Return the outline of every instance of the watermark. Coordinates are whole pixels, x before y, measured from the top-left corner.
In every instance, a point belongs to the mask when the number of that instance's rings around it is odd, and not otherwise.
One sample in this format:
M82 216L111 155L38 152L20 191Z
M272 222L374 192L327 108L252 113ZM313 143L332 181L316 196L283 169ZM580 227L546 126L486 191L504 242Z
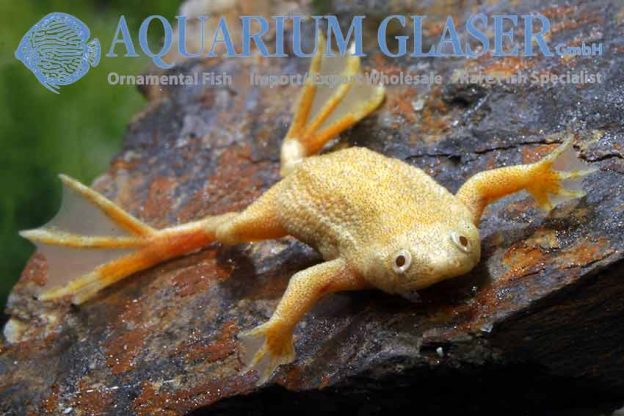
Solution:
M186 74L163 74L159 75L151 74L141 74L137 75L127 74L120 74L116 72L109 72L107 76L107 81L109 85L116 86L123 86L127 85L136 86L198 86L219 87L232 85L232 76L225 72L206 72Z
M590 44L587 44L583 41L582 44L577 46L570 46L563 44L559 44L555 47L555 51L557 55L562 57L569 56L602 56L604 53L604 47L603 43L599 42L594 42Z
M395 86L397 85L414 87L421 85L443 84L443 77L437 73L433 72L418 74L403 72L389 74L375 70L361 74L348 75L332 74L321 74L317 73L313 74L306 73L302 74L263 74L252 72L249 77L249 85L254 86L273 88L284 86L300 86L309 81L314 85L319 86L325 86L333 89L344 84L359 84Z
M148 57L158 68L167 69L174 67L174 61L167 61L167 56L180 56L185 58L226 57L247 57L258 54L267 58L310 57L315 55L322 32L326 41L325 56L345 55L349 53L361 57L366 56L365 50L376 50L389 57L460 57L472 59L488 54L495 58L515 56L530 57L600 56L606 52L603 43L583 43L579 45L551 44L551 21L541 14L517 15L488 15L481 13L470 16L459 26L451 15L435 22L443 22L442 30L434 38L424 41L428 16L390 15L381 20L376 29L376 45L364 45L364 16L353 16L350 22L339 22L338 16L274 16L270 18L259 16L239 16L236 29L229 27L230 23L223 17L209 27L209 16L193 17L192 25L186 16L176 16L174 24L161 15L148 16L142 22L137 33L132 34L124 16L120 16L115 27L111 27L112 39L105 55L106 59ZM99 65L101 51L98 38L91 39L88 27L76 17L63 13L50 13L33 26L22 38L15 55L36 77L42 85L58 94L60 86L72 84L87 74L90 68ZM431 84L439 81L408 74L393 75L379 74L381 83L408 85ZM311 42L303 42L303 27L311 24L313 31ZM256 80L273 87L283 82L282 77ZM391 27L402 26L408 34L389 33ZM156 31L160 40L156 43L150 40ZM195 50L189 50L188 43L196 45ZM114 75L108 83L117 85ZM314 44L304 51L304 44ZM188 80L180 78L178 86Z
M480 13L468 17L463 27L458 27L452 16L447 16L441 33L425 51L424 46L424 29L427 16L390 15L383 19L377 27L377 45L364 45L363 37L365 16L353 16L346 31L341 26L337 16L312 16L308 19L314 26L314 49L305 52L302 43L302 28L305 18L301 16L274 16L270 19L260 16L240 16L240 25L234 32L243 34L239 44L234 44L232 31L227 20L222 16L215 27L209 27L206 15L198 17L199 26L190 31L186 16L177 16L177 33L169 21L160 15L149 16L142 23L138 34L140 50L161 68L171 68L173 64L164 60L176 47L178 55L186 57L249 57L254 47L263 57L286 57L286 36L290 36L288 43L292 45L292 55L299 57L313 57L318 47L319 33L324 33L326 41L325 56L345 55L351 47L354 55L361 57L366 56L365 50L374 47L387 57L456 57L475 58L488 53L495 57L523 56L528 57L538 56L553 57L564 52L565 44L554 48L549 44L551 25L549 18L539 14L521 15L488 15ZM139 56L124 16L121 15L107 57L134 57ZM158 49L148 44L148 31L153 26L164 32L163 42ZM390 35L387 30L390 25L411 28L411 34ZM198 37L199 49L192 51L187 50L187 39L192 36ZM602 44L591 45L594 54L603 53ZM393 39L396 44L393 50L388 44L388 39ZM270 31L272 35L270 45L264 36ZM206 41L208 30L213 30L213 35ZM516 29L523 31L523 35L516 37ZM285 30L286 24L291 27L290 31ZM331 50L334 43L338 51ZM119 56L119 49L125 52Z
M87 74L90 68L98 65L100 58L100 44L97 38L90 40L90 32L88 27L81 21L73 16L63 13L50 13L37 23L23 36L14 56L23 63L35 76L42 85L51 91L58 94L61 86L73 84Z
M568 71L561 73L554 73L542 71L519 71L515 73L502 75L480 71L463 72L453 77L450 82L456 84L475 84L488 86L501 85L530 85L544 87L553 86L574 85L597 84L603 83L605 79L605 75L600 72L593 72L583 70L579 71Z

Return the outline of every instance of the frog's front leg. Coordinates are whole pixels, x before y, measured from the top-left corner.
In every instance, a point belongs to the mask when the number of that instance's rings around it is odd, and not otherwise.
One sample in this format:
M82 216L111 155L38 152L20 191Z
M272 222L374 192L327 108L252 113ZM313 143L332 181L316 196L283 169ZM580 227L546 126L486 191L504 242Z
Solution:
M585 196L582 186L582 178L596 170L585 162L577 158L572 145L572 138L568 138L561 146L548 156L536 163L499 168L478 173L469 179L459 190L456 196L470 209L475 224L479 223L483 211L487 205L507 195L524 190L528 191L534 198L541 208L548 211L561 202Z
M286 291L269 321L249 331L239 335L243 352L242 360L247 365L247 369L255 369L259 374L258 385L265 383L276 368L280 365L292 362L295 357L293 345L293 331L297 323L303 316L323 295L338 291L359 290L368 287L366 281L351 269L344 260L340 258L316 265L295 274L291 279Z

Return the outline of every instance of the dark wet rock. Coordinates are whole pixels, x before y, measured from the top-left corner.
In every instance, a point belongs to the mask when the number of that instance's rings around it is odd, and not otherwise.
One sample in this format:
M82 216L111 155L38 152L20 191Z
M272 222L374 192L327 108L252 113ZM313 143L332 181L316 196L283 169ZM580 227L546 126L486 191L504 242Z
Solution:
M577 40L599 35L607 50L603 58L507 60L391 59L371 52L364 65L388 72L434 70L444 77L445 85L409 87L389 86L384 107L341 137L334 147L358 144L418 165L454 192L471 174L497 166L534 161L556 148L563 131L574 134L579 155L601 170L586 179L587 197L562 206L545 216L526 195L515 195L489 207L482 222L483 260L471 274L422 291L419 305L375 291L332 295L318 304L296 331L297 362L279 369L271 384L257 390L253 375L241 375L236 334L268 319L293 273L321 260L316 252L291 239L224 248L217 246L152 268L111 287L85 305L44 304L31 299L34 288L45 276L45 260L35 255L11 295L7 313L11 315L0 350L0 410L7 414L200 414L230 412L270 413L297 408L299 413L342 410L369 414L391 409L416 414L550 414L574 408L600 415L624 403L624 181L624 127L623 8L621 2L567 2L565 6L551 7L526 1L521 10L539 10L557 23L553 40ZM245 207L278 179L279 143L286 132L297 87L249 87L249 74L293 74L307 70L307 61L295 59L186 61L175 72L225 71L233 76L233 85L226 88L164 87L129 127L123 150L108 170L93 186L151 225L161 227ZM547 87L524 85L449 85L450 79L475 68L505 76L518 70L557 73L565 70L599 72L607 79L603 84ZM488 6L490 14L509 11L501 6ZM459 17L474 10L454 8Z

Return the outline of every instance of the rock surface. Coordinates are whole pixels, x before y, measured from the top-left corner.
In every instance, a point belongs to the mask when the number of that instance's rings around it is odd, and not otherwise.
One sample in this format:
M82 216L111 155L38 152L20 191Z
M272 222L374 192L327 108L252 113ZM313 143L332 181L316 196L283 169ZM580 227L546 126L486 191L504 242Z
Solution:
M471 414L494 410L499 414L543 414L575 408L594 415L620 407L624 401L624 181L624 57L624 6L617 0L596 2L570 1L561 6L544 6L542 2L504 2L477 7L490 14L539 11L553 20L553 43L605 42L605 56L541 59L481 57L477 60L387 58L372 51L364 65L390 74L435 72L443 76L443 85L390 86L382 108L340 138L333 146L362 145L421 167L454 192L468 176L491 167L534 161L554 149L563 132L574 132L580 156L601 170L586 179L587 197L543 215L527 195L512 196L489 207L482 222L483 260L472 273L423 291L420 305L374 291L331 295L318 304L296 331L297 362L281 368L268 386L256 389L254 374L241 374L236 334L268 319L292 274L321 260L315 252L292 238L226 248L215 245L195 254L154 267L109 288L92 301L75 308L66 303L44 304L31 299L34 288L45 276L45 259L35 255L12 293L7 311L11 316L0 349L0 411L6 414L90 414L139 415L238 412L270 413L297 408L299 413L358 409L363 415L390 409L422 414ZM234 78L230 88L171 87L149 92L152 102L129 126L124 149L94 187L151 225L161 227L245 207L278 179L279 144L288 127L290 107L299 87L250 87L249 74L305 73L308 61L293 59L230 59L186 62L173 70L181 73L226 71ZM454 84L450 81L475 68L507 79L518 70L525 73L556 74L566 71L600 73L607 79L602 84L549 86L501 84ZM437 11L462 18L478 9L469 2L449 2L449 10ZM360 10L362 2L343 2L339 13Z

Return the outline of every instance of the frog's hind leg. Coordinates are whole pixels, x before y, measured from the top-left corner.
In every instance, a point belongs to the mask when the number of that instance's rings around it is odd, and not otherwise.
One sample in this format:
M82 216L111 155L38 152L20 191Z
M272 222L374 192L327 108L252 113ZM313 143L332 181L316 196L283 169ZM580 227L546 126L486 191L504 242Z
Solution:
M242 360L246 366L246 370L255 370L259 373L258 385L265 383L278 366L292 362L295 357L293 342L293 331L296 325L306 312L324 295L332 292L364 289L368 287L366 281L350 268L343 259L338 258L327 262L316 265L295 274L291 279L287 289L271 318L266 322L247 332L241 333L239 337L242 349Z
M557 205L568 200L583 197L585 193L582 187L582 178L598 170L576 157L573 145L573 138L569 137L563 144L548 156L536 163L500 168L482 172L473 176L459 189L457 196L472 211L474 222L478 224L485 206L507 195L520 191L525 190L531 194L542 209L549 211Z
M77 305L87 300L103 288L136 272L150 267L159 262L197 250L213 241L217 226L235 214L210 217L203 220L158 230L143 223L97 192L67 176L61 175L63 186L63 202L58 214L47 224L35 230L23 231L19 234L32 241L46 258L48 265L48 278L39 296L42 301L69 296Z
M324 57L326 43L324 37L319 35L316 53L311 62L307 78L295 107L292 123L282 145L281 156L281 175L286 176L303 159L318 152L328 141L356 123L373 111L380 105L384 97L384 89L382 85L371 85L360 73L360 58L354 55L352 46L345 56ZM337 85L331 85L331 80L335 81Z
M38 229L20 232L22 236L34 242L48 262L48 278L39 296L43 301L69 296L76 305L85 301L102 289L134 273L169 259L196 251L215 241L231 244L281 237L287 234L276 215L275 196L282 186L279 182L241 213L230 213L207 217L201 220L162 229L155 229L143 223L97 192L67 176L60 175L64 186L62 206L58 213L49 223Z
M284 186L283 182L278 182L264 193L264 194L240 213L230 217L218 225L215 232L215 239L223 244L232 245L246 242L250 242L280 238L286 236L287 232L281 224L279 219L277 197L282 190Z

